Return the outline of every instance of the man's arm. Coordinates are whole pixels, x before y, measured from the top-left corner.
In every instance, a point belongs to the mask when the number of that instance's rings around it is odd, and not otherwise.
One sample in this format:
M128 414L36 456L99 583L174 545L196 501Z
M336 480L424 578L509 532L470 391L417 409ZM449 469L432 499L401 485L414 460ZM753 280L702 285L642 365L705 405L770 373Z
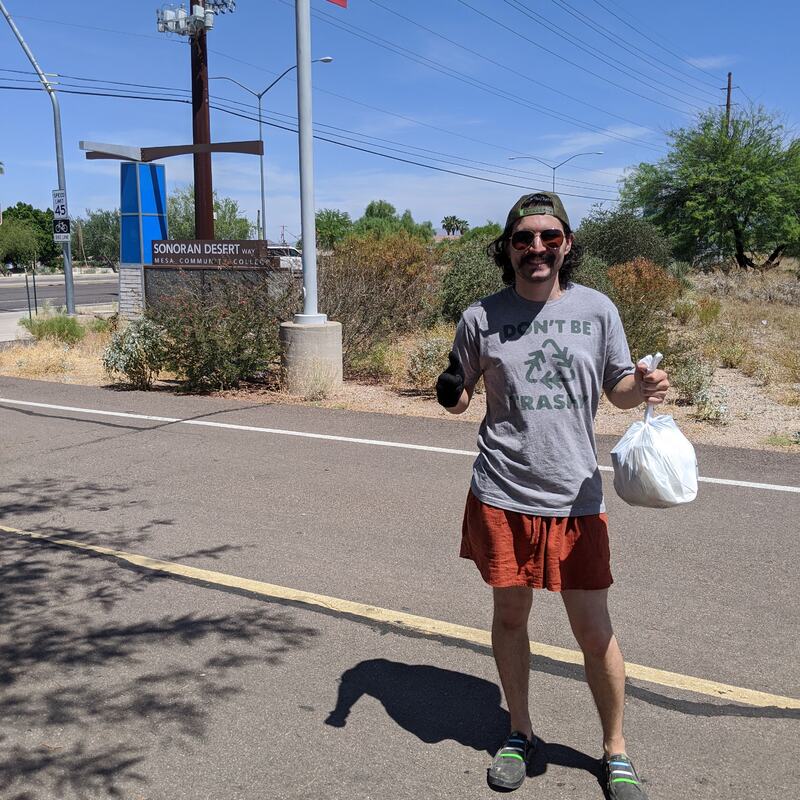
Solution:
M621 409L629 409L634 408L644 402L658 404L663 402L670 385L666 371L657 369L649 373L645 365L641 364L636 366L636 371L631 375L624 376L612 389L605 391L609 401L615 406Z
M460 414L465 412L469 406L471 399L471 394L468 390L464 389L455 406L445 407L448 412L452 414Z

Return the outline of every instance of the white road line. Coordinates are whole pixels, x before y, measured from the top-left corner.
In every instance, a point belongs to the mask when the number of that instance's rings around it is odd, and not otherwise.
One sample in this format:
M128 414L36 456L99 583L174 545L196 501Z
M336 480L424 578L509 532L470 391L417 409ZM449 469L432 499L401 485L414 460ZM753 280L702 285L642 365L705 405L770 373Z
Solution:
M398 442L332 435L298 431L202 420L174 418L58 405L16 400L0 397L0 402L15 406L32 407L85 414L177 424L280 435L367 445L420 451L451 455L478 456L477 451L447 448ZM800 494L800 486L781 485L701 476L698 481L705 483ZM612 468L607 466L599 466L600 471L613 472Z

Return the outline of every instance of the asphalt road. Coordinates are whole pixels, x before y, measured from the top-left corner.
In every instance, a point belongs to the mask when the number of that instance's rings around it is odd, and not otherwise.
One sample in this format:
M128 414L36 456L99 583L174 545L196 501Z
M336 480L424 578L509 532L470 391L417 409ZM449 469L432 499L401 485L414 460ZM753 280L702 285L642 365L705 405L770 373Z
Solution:
M116 302L118 298L118 276L100 276L88 275L86 276L75 276L74 284L76 305L84 305ZM23 277L15 275L11 278L3 278L0 282L0 312L28 312L28 297ZM40 309L45 300L50 300L53 306L64 305L65 300L63 276L36 276L36 295ZM33 307L34 297L32 279L29 275L30 301Z
M125 392L0 378L0 398L69 407L58 409L0 402L0 525L72 540L60 546L0 531L0 796L23 800L88 797L163 798L418 798L489 797L484 771L508 724L489 650L458 638L410 635L391 622L366 621L334 604L324 609L255 595L242 583L170 577L80 548L95 545L484 630L490 625L490 595L471 564L457 558L460 522L472 458L466 455L300 436L287 431L474 451L476 426L447 418L431 420L280 405L250 405L226 399ZM607 482L615 583L610 594L616 630L628 662L793 698L800 697L798 633L798 493L706 482L692 506L662 511L628 508ZM799 710L775 704L763 707L639 679L629 681L626 728L630 752L645 777L651 800L737 800L795 796L800 780L796 759ZM548 744L518 797L603 798L595 774L600 732L581 669L556 657L533 657L531 687L536 731ZM744 450L699 447L701 476L767 484L800 486L800 457ZM551 646L575 649L558 596L542 593L535 596L530 639ZM174 419L214 422L260 430L179 424ZM611 439L600 439L600 461L607 465Z

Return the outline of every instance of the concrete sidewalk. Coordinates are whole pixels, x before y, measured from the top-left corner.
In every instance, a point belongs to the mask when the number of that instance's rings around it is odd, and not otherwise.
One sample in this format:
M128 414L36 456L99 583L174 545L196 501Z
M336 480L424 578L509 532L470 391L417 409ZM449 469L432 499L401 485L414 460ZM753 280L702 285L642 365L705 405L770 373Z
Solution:
M14 311L10 312L0 313L0 349L6 349L20 343L30 343L34 341L30 333L18 323L27 316L27 312ZM106 315L113 314L117 309L116 303L107 303L105 304L83 305L76 306L76 314L98 314Z
M19 325L19 320L27 316L25 313L17 312L9 312L7 313L0 313L0 349L4 349L15 344L19 340L27 342L33 340L30 334L23 327Z

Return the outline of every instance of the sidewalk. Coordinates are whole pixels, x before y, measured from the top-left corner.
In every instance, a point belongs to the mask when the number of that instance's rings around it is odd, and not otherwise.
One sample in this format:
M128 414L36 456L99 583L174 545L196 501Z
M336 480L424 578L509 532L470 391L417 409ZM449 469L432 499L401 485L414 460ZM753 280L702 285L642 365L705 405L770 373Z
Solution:
M19 320L27 316L27 312L10 312L0 313L0 349L4 349L15 344L19 340L27 342L32 342L33 340L30 334L18 324Z
M20 343L24 344L33 343L33 339L26 329L19 325L19 321L27 317L27 311L0 312L0 349L6 349ZM117 303L100 304L80 305L76 306L76 314L102 314L107 316L117 311Z

